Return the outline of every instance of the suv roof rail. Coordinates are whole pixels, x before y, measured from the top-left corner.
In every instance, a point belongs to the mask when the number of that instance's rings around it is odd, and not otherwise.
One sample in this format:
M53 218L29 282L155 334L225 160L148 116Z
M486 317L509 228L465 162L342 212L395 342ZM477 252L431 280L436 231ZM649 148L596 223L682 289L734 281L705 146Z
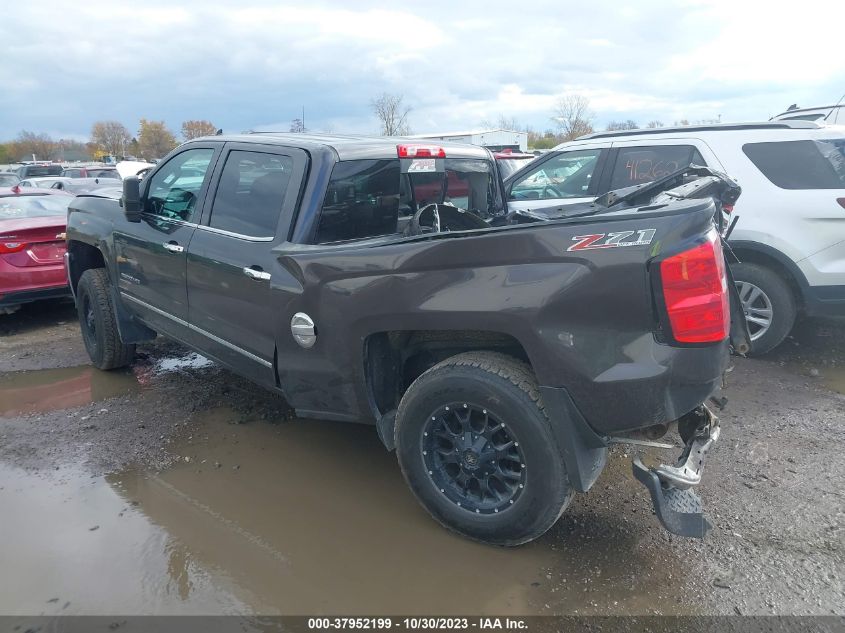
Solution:
M581 136L574 140L583 140L608 137L675 133L681 131L687 132L694 131L712 131L778 129L820 129L819 124L811 121L785 121L777 121L753 123L735 123L679 126L613 131L598 132Z

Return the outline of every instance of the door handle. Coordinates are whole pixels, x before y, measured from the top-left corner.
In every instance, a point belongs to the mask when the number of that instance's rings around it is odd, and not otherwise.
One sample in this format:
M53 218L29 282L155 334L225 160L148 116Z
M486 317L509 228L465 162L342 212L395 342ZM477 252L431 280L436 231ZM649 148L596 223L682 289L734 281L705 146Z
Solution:
M171 252L176 253L180 253L184 252L184 247L173 241L170 242L167 242L162 244L165 249Z
M271 280L271 273L264 271L257 267L243 267L243 273L247 276L255 280Z

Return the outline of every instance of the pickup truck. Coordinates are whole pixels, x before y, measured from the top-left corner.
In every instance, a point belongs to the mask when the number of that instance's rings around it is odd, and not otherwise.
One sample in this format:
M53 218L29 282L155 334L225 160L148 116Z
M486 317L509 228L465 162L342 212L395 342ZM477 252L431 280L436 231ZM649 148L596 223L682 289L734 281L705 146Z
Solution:
M594 202L564 209L509 211L495 162L487 149L461 144L425 145L402 139L259 133L197 139L179 146L142 179L125 178L121 195L92 194L75 197L68 214L66 266L87 350L94 365L104 371L131 364L137 343L165 334L285 398L301 417L373 424L387 449L396 451L402 474L421 504L443 525L473 539L503 545L522 544L548 531L577 492L587 492L602 472L612 442L651 442L676 428L685 446L677 462L650 467L635 461L634 475L647 486L662 524L679 535L702 537L708 527L696 492L706 452L719 435L718 419L706 404L720 386L731 348L747 350L747 336L717 227L721 207L739 194L731 180L705 170L697 180L679 172L649 185L609 193Z

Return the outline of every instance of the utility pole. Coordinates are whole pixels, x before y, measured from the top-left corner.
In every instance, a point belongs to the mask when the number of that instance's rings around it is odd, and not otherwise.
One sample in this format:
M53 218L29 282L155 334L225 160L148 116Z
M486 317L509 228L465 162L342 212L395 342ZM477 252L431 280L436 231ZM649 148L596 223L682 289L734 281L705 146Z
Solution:
M303 134L306 130L305 121L305 108L303 104L302 109L302 119L301 117L302 124L302 128Z

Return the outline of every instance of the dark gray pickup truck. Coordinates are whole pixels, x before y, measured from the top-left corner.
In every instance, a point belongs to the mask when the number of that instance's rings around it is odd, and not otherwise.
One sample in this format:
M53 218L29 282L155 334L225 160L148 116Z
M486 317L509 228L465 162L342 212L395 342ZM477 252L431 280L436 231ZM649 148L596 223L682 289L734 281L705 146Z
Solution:
M67 225L67 270L76 299L85 345L95 366L106 371L131 363L136 343L164 334L283 396L299 416L374 424L387 449L395 449L402 472L421 504L442 524L472 538L502 545L522 544L545 532L565 510L574 492L587 492L603 469L611 442L651 442L672 429L679 433L685 448L676 463L649 468L635 461L634 474L650 491L658 518L677 535L703 536L708 526L696 492L706 451L719 436L718 420L705 404L720 386L731 348L746 349L747 334L725 263L717 222L721 207L739 194L732 182L714 173L676 174L649 185L611 193L576 208L509 211L502 182L490 152L465 144L424 145L403 139L261 134L196 139L177 148L143 179L125 179L122 196L82 195L72 202Z

